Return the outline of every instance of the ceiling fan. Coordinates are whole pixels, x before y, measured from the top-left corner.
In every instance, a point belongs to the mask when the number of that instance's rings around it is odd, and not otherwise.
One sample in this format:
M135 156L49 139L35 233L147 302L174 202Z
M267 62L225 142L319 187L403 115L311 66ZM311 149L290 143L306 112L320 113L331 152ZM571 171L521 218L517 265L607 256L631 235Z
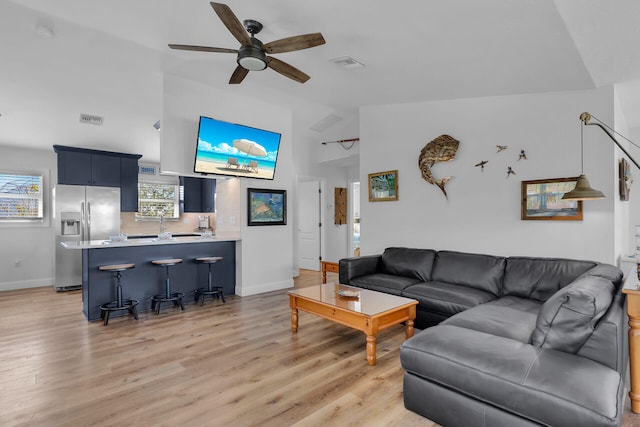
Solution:
M211 6L220 19L235 38L242 44L238 49L234 49L200 46L169 44L168 46L172 49L208 52L229 53L236 53L238 65L229 80L229 84L240 84L250 71L260 71L268 67L288 78L304 84L311 77L289 64L268 55L266 53L273 54L295 51L322 45L325 41L321 33L314 33L289 37L264 44L254 36L262 30L263 26L260 22L250 19L244 20L242 24L226 4L211 2Z

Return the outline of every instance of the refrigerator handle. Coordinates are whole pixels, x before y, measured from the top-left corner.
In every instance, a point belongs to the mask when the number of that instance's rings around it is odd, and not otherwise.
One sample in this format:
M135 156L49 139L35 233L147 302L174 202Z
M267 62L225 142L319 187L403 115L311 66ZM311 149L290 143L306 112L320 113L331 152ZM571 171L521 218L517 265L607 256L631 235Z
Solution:
M85 204L83 201L81 204L81 230L81 237L80 237L82 241L87 240L85 239L86 229L86 221L85 208Z
M91 240L91 203L89 202L87 202L87 240Z

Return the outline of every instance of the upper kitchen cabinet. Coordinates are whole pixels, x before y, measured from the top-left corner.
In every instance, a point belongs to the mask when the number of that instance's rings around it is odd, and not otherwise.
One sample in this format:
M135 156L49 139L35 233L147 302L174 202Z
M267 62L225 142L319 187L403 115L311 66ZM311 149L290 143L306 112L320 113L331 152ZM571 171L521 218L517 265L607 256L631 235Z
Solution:
M115 156L98 154L90 154L91 170L91 183L87 185L95 186L120 187L121 183L120 158Z
M112 154L106 154L91 150L75 151L80 149L71 150L67 150L67 147L54 146L54 150L57 154L58 164L58 184L99 186L116 187L120 187L120 156Z
M137 212L138 198L137 194L138 176L138 168L137 163L141 155L135 154L120 153L55 145L53 149L57 154L58 178L58 184L114 187L121 187L121 211Z
M120 161L121 212L137 212L138 208L138 158L121 157Z
M180 177L180 185L183 186L183 200L182 207L183 212L200 213L211 213L215 212L215 199L216 183L215 179L210 179L190 177Z
M202 203L203 211L201 212L214 213L215 211L215 205L216 183L216 179L203 179L202 190Z
M70 151L57 151L54 145L54 150L57 154L58 184L87 185L91 185L92 177L92 172L91 157L85 153Z

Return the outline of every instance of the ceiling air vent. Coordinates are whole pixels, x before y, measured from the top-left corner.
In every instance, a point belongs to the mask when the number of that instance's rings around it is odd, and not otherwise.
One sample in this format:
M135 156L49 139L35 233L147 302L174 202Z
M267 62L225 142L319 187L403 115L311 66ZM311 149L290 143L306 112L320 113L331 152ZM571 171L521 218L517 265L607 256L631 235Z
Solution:
M139 165L139 168L138 173L142 175L156 175L156 166Z
M365 65L352 57L348 56L340 56L342 57L338 57L330 59L330 61L343 67L347 69L360 68L365 66Z
M90 124L100 126L104 123L103 122L104 118L103 117L85 114L81 114L80 117L80 123Z

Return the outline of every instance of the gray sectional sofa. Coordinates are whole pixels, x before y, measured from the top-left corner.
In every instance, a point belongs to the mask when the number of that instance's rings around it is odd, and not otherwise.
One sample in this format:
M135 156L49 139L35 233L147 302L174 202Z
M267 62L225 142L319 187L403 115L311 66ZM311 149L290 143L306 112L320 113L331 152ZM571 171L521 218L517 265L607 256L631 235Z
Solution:
M623 409L626 365L628 359L624 296L621 292L622 272L614 266L590 261L521 257L507 257L413 248L388 248L380 255L341 259L339 263L340 283L418 299L416 327L422 329L402 345L400 355L404 376L404 403L407 408L445 426L619 426Z

